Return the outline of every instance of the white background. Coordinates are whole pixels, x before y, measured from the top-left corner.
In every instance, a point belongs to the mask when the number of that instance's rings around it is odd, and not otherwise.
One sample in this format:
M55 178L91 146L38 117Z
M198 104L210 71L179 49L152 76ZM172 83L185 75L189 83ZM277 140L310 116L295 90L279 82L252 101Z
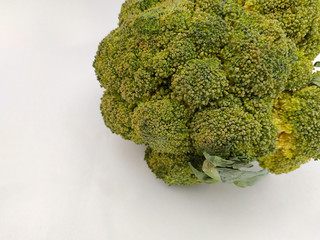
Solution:
M99 109L100 98L103 92L95 76L92 64L98 44L117 24L117 16L123 1L115 0L47 0L0 0L0 240L9 240L181 240L207 239L232 240L244 239L249 240L307 240L320 239L320 162L311 162L295 172L280 176L270 175L254 187L243 189L230 185L201 185L190 187L169 187L153 176L143 159L145 146L138 146L112 134L104 125Z

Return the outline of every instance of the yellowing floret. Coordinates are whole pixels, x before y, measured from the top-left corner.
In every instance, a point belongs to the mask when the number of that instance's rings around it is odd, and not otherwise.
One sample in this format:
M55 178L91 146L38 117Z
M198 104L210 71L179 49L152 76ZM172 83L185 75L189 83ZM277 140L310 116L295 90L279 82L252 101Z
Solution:
M276 102L274 110L274 115L279 129L277 145L277 150L264 158L259 159L260 165L265 168L267 168L272 172L278 174L290 172L300 167L300 165L306 163L312 158L317 159L320 151L320 88L316 86L312 86L293 93L288 92L284 92Z

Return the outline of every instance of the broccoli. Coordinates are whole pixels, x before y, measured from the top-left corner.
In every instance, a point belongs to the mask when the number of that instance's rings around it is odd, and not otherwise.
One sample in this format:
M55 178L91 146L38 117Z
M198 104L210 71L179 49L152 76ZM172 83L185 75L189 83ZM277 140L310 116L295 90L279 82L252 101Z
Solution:
M218 182L233 183L240 187L251 186L269 172L276 174L287 173L294 170L311 159L320 159L320 73L314 73L313 59L320 53L320 0L127 0L123 3L119 18L119 26L108 34L100 43L93 65L100 84L105 90L101 103L101 110L105 125L125 139L148 146L144 157L148 165L158 178L170 185L191 185L199 183L214 183ZM260 164L261 171L247 171L255 160Z

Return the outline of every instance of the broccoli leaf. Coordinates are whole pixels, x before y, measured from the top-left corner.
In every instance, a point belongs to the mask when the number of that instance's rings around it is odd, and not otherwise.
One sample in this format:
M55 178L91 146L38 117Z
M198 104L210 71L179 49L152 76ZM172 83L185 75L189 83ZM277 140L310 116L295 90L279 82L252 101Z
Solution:
M189 163L190 166L193 172L198 179L203 182L209 184L214 184L220 182L216 180L217 179L212 178L205 173L202 172L193 167L191 163Z
M249 168L253 166L253 165L249 163L253 160L248 159L250 158L240 156L238 157L234 157L229 160L224 159L218 156L212 156L206 152L204 152L204 155L206 159L216 167L230 167L236 169L245 168Z
M252 176L251 177L249 173L245 178L244 176L241 180L237 181L234 182L235 185L242 188L249 186L253 186L254 185L259 181L266 175L269 173L268 169L264 169L257 172L253 172Z
M314 67L320 67L320 62L315 62Z
M234 157L230 159L224 159L218 156L212 156L204 151L205 160L202 167L203 172L196 169L189 163L192 170L198 179L203 182L212 184L220 182L227 183L231 184L232 183L239 187L243 188L248 186L252 186L257 183L260 179L268 173L268 169L263 169L259 171L252 171L240 170L240 168L251 168L253 165L250 163L252 160L246 157Z
M236 157L229 159L232 160L234 162L232 166L232 168L236 169L245 168L251 168L253 165L249 162L253 162L252 161L250 158L246 157L238 156L240 157Z
M207 174L210 177L218 182L222 181L221 180L220 176L218 171L212 163L207 160L205 160L203 164L202 169L206 175Z
M244 171L229 169L219 169L219 173L221 177L222 182L227 183L233 183L238 186L241 187L253 186L255 184L264 176L269 173L267 169L264 169L256 172L252 171Z
M216 167L230 167L234 163L233 161L224 159L218 156L212 156L205 152L204 151L204 155L207 161L208 161L213 165Z
M320 86L320 75L317 75L312 78L312 83L318 86L319 88Z

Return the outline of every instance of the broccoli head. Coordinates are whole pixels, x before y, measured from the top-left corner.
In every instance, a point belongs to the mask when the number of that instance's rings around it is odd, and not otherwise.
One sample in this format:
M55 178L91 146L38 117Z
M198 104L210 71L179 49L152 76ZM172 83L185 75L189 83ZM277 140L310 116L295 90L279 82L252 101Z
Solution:
M320 52L320 0L132 0L127 0L123 3L119 18L119 25L101 41L93 64L100 84L105 90L101 103L101 111L106 125L113 132L128 140L147 145L145 160L156 176L170 185L191 185L204 182L209 183L221 182L234 183L239 186L250 186L269 171L276 174L287 173L298 168L302 164L320 157L320 87L314 84L314 79L320 79L320 74L313 74L313 60ZM256 173L247 171L241 172L243 167L250 168L253 161L257 161L264 170Z

